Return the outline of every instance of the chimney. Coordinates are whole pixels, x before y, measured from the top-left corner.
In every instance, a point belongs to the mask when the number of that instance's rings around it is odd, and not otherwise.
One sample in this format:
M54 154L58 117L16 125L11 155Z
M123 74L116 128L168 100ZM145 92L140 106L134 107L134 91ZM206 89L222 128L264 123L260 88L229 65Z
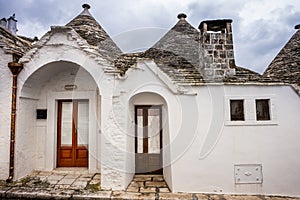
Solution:
M0 27L4 28L5 30L7 27L7 20L4 18L3 17L0 21Z
M199 28L201 33L201 37L200 41L203 49L204 49L204 78L208 80L221 80L226 77L231 76L235 74L235 64L233 47L232 30L231 26L232 20L230 19L220 19L218 20L208 20L200 22Z
M18 32L17 27L17 20L15 18L15 14L12 15L12 16L8 18L8 27L7 27L10 32L15 35L16 35L17 30Z

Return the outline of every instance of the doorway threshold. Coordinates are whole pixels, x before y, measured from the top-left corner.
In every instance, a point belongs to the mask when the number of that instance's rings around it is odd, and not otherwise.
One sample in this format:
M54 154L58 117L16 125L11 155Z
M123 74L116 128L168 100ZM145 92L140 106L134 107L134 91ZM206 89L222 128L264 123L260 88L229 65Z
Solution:
M76 174L89 174L88 168L84 167L60 167L53 169L53 172L58 173Z

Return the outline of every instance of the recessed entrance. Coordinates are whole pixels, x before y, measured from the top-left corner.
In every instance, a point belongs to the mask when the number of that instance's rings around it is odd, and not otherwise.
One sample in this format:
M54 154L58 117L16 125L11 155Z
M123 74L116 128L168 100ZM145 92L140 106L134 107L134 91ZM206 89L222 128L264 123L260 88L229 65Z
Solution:
M162 151L161 153L162 145L162 111L161 106L156 106L146 105L144 106L135 106L135 151L135 173L140 174L151 173L162 174Z
M89 134L89 100L59 100L58 103L58 120L57 131L58 135L57 140L58 147L57 152L57 167L88 167L88 140Z

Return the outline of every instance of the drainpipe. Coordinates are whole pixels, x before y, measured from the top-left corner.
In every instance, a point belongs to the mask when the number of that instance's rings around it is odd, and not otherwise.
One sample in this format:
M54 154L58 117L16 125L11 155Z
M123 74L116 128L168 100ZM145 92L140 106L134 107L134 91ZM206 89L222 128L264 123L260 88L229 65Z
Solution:
M13 181L14 173L14 166L15 146L15 132L16 110L17 90L17 77L23 68L23 64L15 62L11 62L7 64L9 65L8 66L13 75L12 90L12 95L11 114L11 120L10 139L10 153L9 172L9 176L7 180L6 181L7 183L11 183Z

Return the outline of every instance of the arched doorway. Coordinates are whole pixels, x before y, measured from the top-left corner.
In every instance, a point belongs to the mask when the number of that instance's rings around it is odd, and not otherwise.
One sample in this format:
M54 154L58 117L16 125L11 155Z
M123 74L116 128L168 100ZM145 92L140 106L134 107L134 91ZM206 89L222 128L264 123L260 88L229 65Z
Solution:
M149 92L143 92L133 96L130 101L131 106L133 109L133 113L135 128L134 140L135 166L135 174L145 174L149 173L154 174L163 174L163 165L164 161L168 155L164 148L169 142L168 125L168 121L167 104L163 97L155 93Z
M95 81L86 69L72 62L60 61L47 64L41 67L29 76L24 82L19 97L19 103L17 143L17 162L16 166L22 166L22 169L17 169L17 177L23 176L34 170L52 170L57 167L86 167L91 171L97 171L98 165L100 142L97 133L100 127L100 114L101 98L99 89ZM45 114L39 115L40 112Z

